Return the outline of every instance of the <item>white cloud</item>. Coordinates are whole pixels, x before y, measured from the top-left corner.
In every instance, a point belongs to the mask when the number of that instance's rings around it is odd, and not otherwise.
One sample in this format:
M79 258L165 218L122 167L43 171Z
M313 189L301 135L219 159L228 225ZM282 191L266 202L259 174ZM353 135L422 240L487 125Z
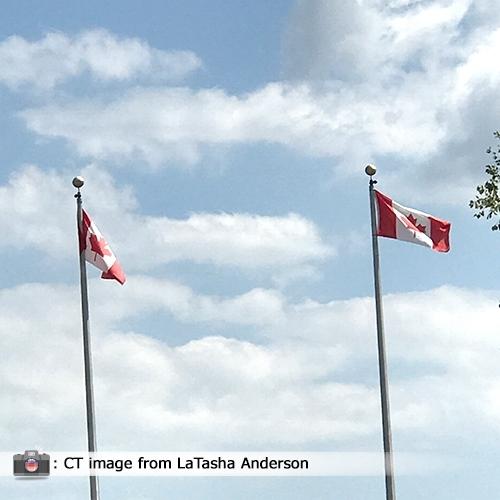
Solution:
M98 226L109 241L123 265L128 271L150 269L162 264L181 260L250 269L265 268L277 272L313 264L333 254L333 249L324 242L315 224L299 215L270 216L236 213L194 213L184 219L139 214L135 197L129 188L118 188L110 175L93 165L82 172L89 179L84 189L85 205ZM63 256L74 255L76 250L74 191L70 183L71 173L44 172L36 166L28 166L12 174L6 184L0 187L0 210L4 215L0 224L0 233L10 236L1 240L0 246L19 248L35 247L58 261Z
M126 288L112 287L122 293L124 315L114 312L115 294L107 298L111 313L105 311L105 294L113 284L93 279L90 289L97 305L91 309L100 449L123 447L123 432L128 434L127 448L194 449L289 447L335 443L336 448L379 446L380 423L376 371L376 350L372 301L364 298L322 304L311 301L296 305L285 302L275 313L277 321L267 323L259 340L245 341L219 335L202 337L177 346L170 332L166 342L136 333L124 333L118 330L124 316L150 311L152 300L172 308L172 300L153 298L151 282L138 280L136 293L128 293ZM394 429L398 443L411 449L439 448L441 441L453 437L462 447L468 429L482 429L490 437L499 433L497 404L500 376L496 357L500 346L494 326L498 311L493 293L444 287L433 291L386 296L386 320ZM2 351L11 353L0 366L2 401L16 401L17 417L0 411L0 422L6 447L18 448L20 442L35 442L45 449L84 447L83 394L81 354L78 295L76 287L31 284L0 292L0 342ZM214 322L243 313L237 298L213 309L220 317L210 314L204 319ZM207 313L203 298L192 296L190 313L182 321L195 322ZM184 301L185 289L178 288L168 292ZM248 300L260 308L263 298L249 295ZM27 368L37 367L35 380L26 376ZM345 382L350 373L357 373L356 382ZM30 425L25 425L22 415L29 415ZM265 291L265 297L274 300L272 291ZM162 291L168 282L154 284ZM51 430L65 428L66 433Z
M437 200L464 204L480 175L483 151L491 141L493 131L498 128L497 118L500 111L496 97L498 90L498 67L492 63L500 48L498 34L498 9L492 0L471 1L467 0L395 1L363 0L349 2L318 0L308 1L298 0L290 18L285 38L285 67L289 77L299 81L312 80L316 86L325 86L325 81L335 80L339 94L350 88L362 105L359 110L362 116L370 116L370 109L387 120L387 127L369 129L361 126L357 142L353 140L340 162L339 171L345 171L379 157L383 158L387 188L396 190L410 200ZM373 139L380 133L392 146L392 150L382 147Z
M463 48L458 48L453 40L458 36L459 14L444 10L449 17L435 27L436 36L444 30L443 40L416 32L412 35L400 27L396 52L391 57L383 44L377 47L377 54L385 54L379 71L367 71L361 64L362 74L354 80L313 82L277 82L243 95L232 95L220 90L208 89L196 91L185 88L136 88L115 99L107 100L66 101L24 110L20 115L30 130L43 137L65 139L81 156L105 161L112 165L127 165L129 160L144 161L155 166L199 162L205 148L224 145L274 143L315 156L336 158L338 172L358 173L361 165L380 156L391 163L385 173L390 187L397 182L399 189L406 189L400 179L416 172L418 176L406 198L413 200L417 191L425 197L445 201L460 201L477 179L479 158L496 127L496 118L500 109L494 102L499 80L497 68L489 62L500 46L500 37L497 30L480 40L471 34ZM445 47L437 53L433 47L442 42ZM430 41L427 46L419 42L422 37ZM417 184L425 189L414 189Z
M395 188L410 201L429 199L464 203L479 175L480 156L490 141L492 131L497 129L499 70L491 61L500 49L500 32L495 24L496 14L491 1L450 0L386 2L371 0L350 2L317 0L309 2L298 1L290 18L285 36L285 73L289 81L269 83L246 94L232 94L220 89L196 90L176 87L130 88L118 97L58 98L20 112L28 128L42 137L65 140L79 155L117 165L145 162L154 166L199 162L206 149L225 145L273 143L315 156L335 158L337 172L356 173L365 162L384 158L387 189ZM89 32L98 40L113 38L109 33ZM134 39L131 43L152 51L146 43ZM100 64L92 62L94 74L102 72ZM124 70L123 74L138 74L144 69ZM416 173L412 184L402 180ZM75 45L78 37L67 42Z
M234 443L235 437L254 444L294 444L321 441L356 441L361 437L378 436L379 425L373 305L369 299L354 299L340 303L288 305L285 309L286 319L275 323L266 331L271 341L263 345L218 337L210 337L190 342L173 350L161 348L161 342L143 340L139 337L128 337L130 355L118 349L115 359L125 359L145 349L144 358L156 360L153 365L167 372L150 373L151 379L166 379L166 394L151 382L140 387L151 387L144 408L147 422L160 432L170 433L172 427L185 426L207 445ZM418 435L419 447L436 446L440 439L464 434L462 429L477 425L497 434L500 430L495 419L498 411L494 395L498 395L499 375L495 356L500 345L493 325L497 311L495 294L444 287L433 291L386 296L387 332L395 431L399 441L409 443ZM108 339L110 352L115 351L124 339L119 335ZM358 371L358 383L345 383L343 372ZM132 371L129 386L134 387L133 379L141 376ZM171 409L177 404L182 405L179 414ZM407 369L399 371L393 367L406 365ZM185 380L190 380L188 390L182 385ZM164 406L158 401L164 393ZM192 375L203 372L202 379ZM203 435L211 435L207 443ZM187 401L181 396L188 394Z
M136 38L121 38L103 29L94 29L72 36L57 32L48 33L38 41L31 42L20 36L11 36L0 43L0 81L12 89L34 87L40 90L49 89L73 77L88 73L95 79L101 81L128 81L138 78L145 78L151 80L178 80L201 66L201 62L195 54L189 51L164 51L150 47L148 43Z
M292 344L264 345L217 336L203 338L175 347L143 335L117 333L118 315L108 324L104 308L95 307L91 310L96 382L96 397L101 449L121 446L116 428L128 433L134 425L136 430L129 434L128 447L166 448L251 445L284 442L300 443L309 438L319 439L336 431L348 436L366 432L361 424L352 424L342 408L329 406L328 400L343 398L345 406L362 415L376 405L376 395L372 389L354 385L331 382L311 386L313 379L328 372L344 354L338 347L320 348L324 355L328 355L328 365L315 363L317 350L306 347L298 349ZM43 449L83 448L83 398L82 371L74 368L82 365L77 288L33 284L2 291L0 313L1 347L10 353L0 369L4 383L0 391L4 401L14 401L19 415L38 414L32 426L9 413L0 412L0 424L5 437L4 446L15 448L26 442L36 443ZM125 294L120 300L134 309L149 307L147 296L145 303L135 294L128 295L123 287ZM301 435L303 422L310 418L310 411L318 414L318 425ZM194 322L207 309L199 297L190 317ZM91 292L104 295L110 284L96 281L91 284ZM236 299L230 303L234 315L242 312ZM25 374L36 366L36 381ZM26 315L26 302L35 304ZM69 429L65 432L48 432L55 428ZM142 283L145 292L151 283ZM367 409L367 397L373 402ZM227 314L222 310L218 314L222 317Z
M100 321L110 324L123 319L140 316L156 311L165 312L173 316L177 321L185 323L204 323L264 326L278 323L284 319L285 300L279 291L257 288L233 297L224 297L196 294L188 287L178 282L138 275L134 275L128 281L127 286L123 289L118 287L110 288L99 288L95 306Z
M301 79L331 79L354 83L368 81L373 85L391 86L398 83L390 80L404 73L416 75L421 72L426 72L438 63L445 71L460 61L453 57L467 55L468 36L465 45L456 43L462 32L461 23L470 16L473 2L469 0L445 0L390 2L375 0L354 0L350 3L339 0L298 0L291 14L284 38L286 70L291 77Z
M441 97L428 98L434 101L429 109L422 109L413 96L425 82L414 82L414 88L394 89L385 94L375 95L368 85L358 89L328 89L318 93L306 84L297 86L284 83L275 83L243 96L229 95L220 90L192 91L186 88L148 89L136 89L111 102L92 101L50 105L25 110L21 114L29 129L44 137L63 138L76 148L80 155L107 161L115 165L131 158L138 158L157 166L174 158L189 163L199 161L202 146L264 142L284 145L318 156L344 156L360 146L361 150L386 154L425 155L435 151L445 135L446 127L438 118L436 106Z

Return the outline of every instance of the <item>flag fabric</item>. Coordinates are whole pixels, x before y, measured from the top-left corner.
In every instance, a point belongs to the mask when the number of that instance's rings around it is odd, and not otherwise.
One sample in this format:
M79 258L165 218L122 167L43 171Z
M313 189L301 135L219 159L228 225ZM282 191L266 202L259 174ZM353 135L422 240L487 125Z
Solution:
M126 280L125 274L106 240L105 240L97 227L84 210L82 210L82 222L79 236L80 248L80 252L84 252L85 260L93 265L102 271L101 279L114 279L123 285Z
M449 237L451 227L451 223L415 209L404 207L387 196L374 189L377 212L377 235L379 236L397 239L425 246L439 252L448 252L450 248Z

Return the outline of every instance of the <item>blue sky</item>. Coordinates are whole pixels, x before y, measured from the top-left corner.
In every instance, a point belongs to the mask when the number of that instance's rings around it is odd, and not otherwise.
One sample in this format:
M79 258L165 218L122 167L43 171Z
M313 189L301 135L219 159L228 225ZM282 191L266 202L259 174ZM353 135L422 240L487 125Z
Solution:
M452 251L445 255L396 241L380 240L395 451L430 452L450 457L450 468L429 475L396 477L398 494L408 500L493 498L498 490L500 394L497 269L498 235L473 218L467 204L482 176L488 147L498 126L500 71L495 63L500 45L499 15L492 0L325 0L124 2L3 2L0 23L0 190L2 281L0 293L1 399L0 412L1 450L18 451L36 446L46 451L85 449L85 429L73 175L85 176L84 205L114 249L129 278L124 287L99 279L97 270L89 269L97 415L98 447L104 450L381 450L366 163L378 164L378 188L398 201L452 221ZM191 479L101 479L103 499L372 499L383 498L383 478ZM35 484L2 478L0 490L5 498L85 499L87 481L54 479Z

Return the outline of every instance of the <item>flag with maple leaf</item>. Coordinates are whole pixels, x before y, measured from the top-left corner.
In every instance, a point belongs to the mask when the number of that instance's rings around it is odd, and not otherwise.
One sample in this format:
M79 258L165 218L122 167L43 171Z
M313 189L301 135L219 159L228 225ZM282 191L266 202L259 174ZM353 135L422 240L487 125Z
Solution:
M449 237L451 227L451 223L418 210L406 207L401 205L379 191L374 190L377 210L377 235L401 240L425 246L439 252L448 252L450 248Z
M122 285L126 282L126 277L121 267L109 245L106 241L97 227L84 210L82 210L82 222L79 236L80 248L80 252L84 252L85 260L93 265L102 271L101 279L115 279Z

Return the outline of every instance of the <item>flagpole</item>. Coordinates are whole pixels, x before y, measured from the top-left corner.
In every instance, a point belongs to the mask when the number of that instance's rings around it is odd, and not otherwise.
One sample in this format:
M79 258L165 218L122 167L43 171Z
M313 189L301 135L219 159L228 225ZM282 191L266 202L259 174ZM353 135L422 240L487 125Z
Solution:
M85 256L80 244L80 236L82 233L82 201L80 189L84 184L84 179L81 177L75 177L72 182L73 186L78 190L75 196L77 203L77 224L79 248L80 279L83 340L84 363L86 398L87 436L89 453L96 452L96 442L94 402L91 348L89 325L89 317L88 294ZM90 475L90 500L99 500L99 495L98 478L94 475Z
M384 455L385 474L386 500L395 500L394 467L393 463L392 440L389 400L389 394L384 330L382 301L380 277L380 269L376 214L374 185L378 182L372 178L376 172L376 167L372 165L368 165L365 169L365 173L370 176L369 186L372 240L375 297L377 334L380 390L381 400Z

